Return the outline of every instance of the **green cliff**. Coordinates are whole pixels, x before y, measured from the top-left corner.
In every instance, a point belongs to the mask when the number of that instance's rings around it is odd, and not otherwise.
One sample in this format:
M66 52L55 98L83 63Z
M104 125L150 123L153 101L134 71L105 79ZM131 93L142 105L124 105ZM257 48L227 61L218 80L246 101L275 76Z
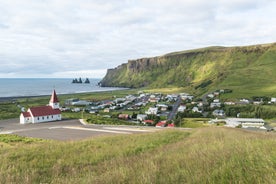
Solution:
M213 47L170 53L162 56L132 60L113 69L108 69L106 76L102 80L100 85L105 86L129 87L133 88L142 87L150 87L154 88L167 87L182 87L197 90L202 90L206 91L218 88L230 88L240 90L243 92L249 93L254 90L263 94L276 94L276 43L238 47Z

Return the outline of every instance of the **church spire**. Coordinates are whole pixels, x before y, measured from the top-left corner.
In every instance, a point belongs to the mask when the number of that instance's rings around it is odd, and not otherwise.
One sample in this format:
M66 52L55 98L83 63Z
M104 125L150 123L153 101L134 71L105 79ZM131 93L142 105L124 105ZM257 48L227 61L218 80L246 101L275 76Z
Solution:
M55 90L54 90L50 99L49 103L50 107L51 105L53 109L58 109L59 107L59 101L56 94Z
M56 94L55 90L54 90L50 99L50 103L55 103L59 102L59 101Z

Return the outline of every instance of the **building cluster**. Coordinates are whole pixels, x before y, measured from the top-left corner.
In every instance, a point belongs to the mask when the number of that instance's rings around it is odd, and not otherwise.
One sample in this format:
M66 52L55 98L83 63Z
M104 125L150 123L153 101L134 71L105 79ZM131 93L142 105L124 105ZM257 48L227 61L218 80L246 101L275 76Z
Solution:
M64 111L78 112L83 111L108 117L114 117L114 114L120 119L126 120L146 125L150 125L160 127L168 126L170 127L174 126L173 121L177 114L179 113L187 117L203 117L214 118L210 123L215 123L223 120L226 124L226 125L231 127L241 125L244 127L251 127L253 126L262 127L264 124L263 120L257 119L245 119L244 122L241 118L239 119L227 118L224 109L225 106L245 105L248 104L260 105L264 103L271 104L276 104L276 98L272 98L268 101L264 102L263 98L256 98L259 100L240 99L237 101L221 101L220 98L221 93L225 93L225 90L217 90L217 91L207 94L200 98L196 99L194 96L187 93L173 94L149 93L139 92L138 94L128 95L118 98L115 97L111 100L105 100L97 102L93 102L77 99L66 99L62 107L59 106L59 102L55 90L53 92L48 105L44 106L29 108L26 112L22 112L20 116L20 124L32 123L36 123L61 120L61 112ZM235 118L239 118L239 114L237 114Z

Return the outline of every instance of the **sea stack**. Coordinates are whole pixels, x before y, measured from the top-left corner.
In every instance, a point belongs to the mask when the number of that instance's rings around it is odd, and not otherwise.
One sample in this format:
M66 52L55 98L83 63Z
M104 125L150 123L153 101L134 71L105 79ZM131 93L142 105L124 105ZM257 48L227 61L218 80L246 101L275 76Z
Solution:
M89 84L90 82L88 78L87 77L84 83Z

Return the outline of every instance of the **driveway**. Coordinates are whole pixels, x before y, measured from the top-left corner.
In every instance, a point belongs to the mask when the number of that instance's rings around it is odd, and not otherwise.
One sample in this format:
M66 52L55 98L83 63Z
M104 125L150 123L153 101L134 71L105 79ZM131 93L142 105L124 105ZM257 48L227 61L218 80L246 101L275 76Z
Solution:
M46 139L61 140L65 141L66 140L78 140L98 136L102 135L115 134L132 134L139 133L154 132L160 129L154 128L134 126L119 126L97 125L85 125L81 124L79 120L73 119L75 120L64 120L60 121L43 123L33 124L24 124L26 125L19 124L19 119L12 119L8 120L0 120L0 134L14 134L22 136L40 138Z

